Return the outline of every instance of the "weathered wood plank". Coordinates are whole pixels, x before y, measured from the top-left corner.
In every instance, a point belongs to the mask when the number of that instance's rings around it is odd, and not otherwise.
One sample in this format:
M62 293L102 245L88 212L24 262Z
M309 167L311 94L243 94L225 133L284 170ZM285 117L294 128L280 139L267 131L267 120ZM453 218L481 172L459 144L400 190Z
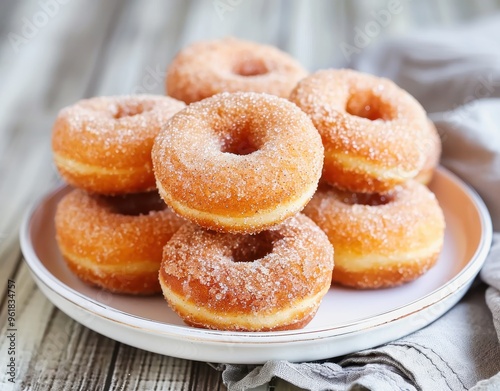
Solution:
M113 380L111 384L111 389L130 390L139 390L143 389L152 390L173 390L184 391L205 390L222 391L227 389L222 383L220 373L205 363L201 362L184 360L171 357L158 355L143 351L139 349L132 348L125 345L121 345L113 376Z
M130 2L127 8L117 21L116 27L110 35L108 45L104 54L100 72L97 76L98 82L92 93L96 95L108 95L142 93L165 94L164 81L166 66L177 50L177 43L184 20L183 16L187 13L189 2L178 0L166 2L155 0L147 2Z
M189 383L186 389L190 391L201 391L206 390L223 391L227 389L222 382L220 373L206 363L198 362L193 362L192 366L192 370L189 379Z
M117 342L96 333L84 326L74 321L59 310L54 309L41 343L29 362L29 367L25 376L21 381L23 389L44 390L105 390L106 381L108 376L108 370Z
M22 137L14 142L14 147L21 145L25 148L33 148L33 152L26 156L26 165L22 165L16 170L12 169L5 172L6 180L5 184L10 184L10 186L0 186L0 193L8 194L10 192L17 197L5 197L1 205L0 234L0 287L6 287L8 278L13 280L22 262L19 245L18 237L21 220L27 206L33 202L33 190L25 188L27 183L39 183L35 189L42 194L54 185L54 177L49 166L41 162L47 162L50 154L48 146L33 140L26 140L26 137ZM7 290L3 288L0 294L0 324L3 325L7 314L5 305ZM11 148L9 152L18 150L18 155L22 149ZM21 177L25 178L26 182L15 180Z
M27 371L33 356L35 355L41 342L45 329L51 318L52 310L53 306L36 287L30 275L26 265L22 264L19 271L13 279L15 282L14 294L15 306L15 320L13 325L6 323L2 325L0 344L0 364L2 368L7 368L7 364L10 357L7 353L10 342L11 341L5 337L12 332L6 329L14 329L15 339L16 385L19 387ZM0 385L10 385L7 381L8 375L3 369L0 373Z

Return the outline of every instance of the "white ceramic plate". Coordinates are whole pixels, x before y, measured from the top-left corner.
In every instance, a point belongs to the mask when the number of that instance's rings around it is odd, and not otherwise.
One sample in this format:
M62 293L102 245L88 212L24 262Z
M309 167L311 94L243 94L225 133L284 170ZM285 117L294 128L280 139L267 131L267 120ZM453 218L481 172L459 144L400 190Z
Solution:
M56 205L69 188L61 188L48 195L27 213L20 233L22 250L36 282L44 294L59 308L80 323L104 335L129 345L166 355L202 361L236 363L261 363L271 359L284 359L292 361L302 361L328 358L379 345L406 335L427 325L449 310L464 294L481 268L490 247L492 230L488 212L478 195L454 175L443 169L439 169L431 186L443 208L447 225L444 248L437 265L417 281L396 288L367 291L359 291L336 287L330 289L313 321L302 330L254 333L210 331L187 326L171 311L162 297L143 298L117 295L85 285L70 272L63 261L56 245L53 221Z

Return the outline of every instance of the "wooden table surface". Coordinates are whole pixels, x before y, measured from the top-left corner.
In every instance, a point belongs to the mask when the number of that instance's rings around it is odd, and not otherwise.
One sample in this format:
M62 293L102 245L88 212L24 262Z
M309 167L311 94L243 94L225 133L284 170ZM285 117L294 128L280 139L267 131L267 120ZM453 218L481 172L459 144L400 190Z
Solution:
M53 166L50 147L51 127L57 112L63 107L85 97L133 93L163 93L165 68L178 49L195 40L231 35L275 45L289 52L311 70L347 64L341 48L342 42L353 43L356 26L361 28L374 18L373 12L387 7L387 1L377 0L312 0L209 0L191 1L177 0L123 1L44 0L16 1L0 0L0 284L1 290L0 389L49 390L225 390L220 373L205 363L164 356L134 348L98 334L74 321L54 306L38 289L30 275L19 248L18 233L23 214L28 206L57 184L58 178ZM401 0L402 10L372 41L413 28L447 24L488 13L499 6L498 0L466 1L428 1L410 2ZM10 359L7 318L8 304L13 295L16 307L15 384L9 383L6 369ZM279 380L261 389L295 389ZM15 289L8 290L8 280L15 282Z

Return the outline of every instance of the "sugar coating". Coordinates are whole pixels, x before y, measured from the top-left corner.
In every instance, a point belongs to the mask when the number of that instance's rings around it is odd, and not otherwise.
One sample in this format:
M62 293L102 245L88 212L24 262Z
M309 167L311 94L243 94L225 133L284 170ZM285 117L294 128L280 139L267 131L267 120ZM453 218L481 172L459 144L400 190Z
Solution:
M426 151L426 159L423 167L419 173L414 179L425 185L428 185L432 179L435 168L438 166L440 160L442 149L442 145L440 137L438 132L433 122L430 119L428 122L430 130L430 136L428 140L428 143L425 149Z
M327 173L325 179L334 185L348 190L364 192L387 190L397 183L370 189L370 184L376 186L378 182L384 183L383 171L389 169L402 173L400 182L407 180L404 176L410 174L415 176L424 164L431 134L425 112L421 106L412 96L389 80L349 70L330 70L319 71L300 81L290 95L290 99L309 115L321 135L325 149L325 170L339 171L343 169L348 171L341 176L337 172ZM348 156L354 163L347 169L335 161L342 155ZM361 176L357 183L349 183L349 176ZM372 172L365 168L372 166L380 173Z
M196 42L181 50L174 59L167 70L166 87L168 95L187 103L191 103L211 96L221 92L233 92L242 91L261 92L287 98L292 90L299 80L305 77L307 73L301 65L289 55L272 46L259 44L233 38L227 38L218 40Z
M112 166L125 167L136 164L136 158L144 158L149 155L155 136L170 118L174 114L186 105L170 97L147 95L128 96L97 97L80 101L73 105L62 109L59 113L54 126L53 144L55 153L69 154L76 160L81 160L105 165L108 161Z
M333 279L352 286L371 288L396 285L416 278L433 265L437 258L443 242L445 225L443 213L434 194L423 185L415 181L409 181L386 195L377 195L371 198L365 194L355 194L339 190L327 185L322 185L308 205L304 208L304 213L309 217L326 233L336 252L336 264Z
M303 215L294 216L274 230L266 231L258 236L218 233L204 230L193 224L185 224L165 246L160 277L168 282L172 278L182 282L180 288L170 287L199 307L220 311L222 316L226 313L272 313L293 303L313 296L330 285L333 262L333 249L326 236L313 222ZM256 254L261 257L254 260ZM269 251L262 251L262 246Z
M424 186L414 181L410 181L384 196L378 196L374 205L358 203L361 198L367 199L365 194L360 195L339 190L327 185L322 185L303 212L323 229L330 238L335 238L333 245L337 243L351 247L353 251L374 252L386 254L403 249L410 252L421 247L428 238L420 233L423 224L429 231L436 226L444 227L444 217L434 194Z
M156 139L152 154L155 175L162 188L175 200L197 210L232 216L251 216L263 210L276 209L282 204L296 199L318 183L323 161L323 149L319 135L308 117L293 104L283 99L268 94L248 93L223 93L190 105L173 117ZM242 155L222 151L227 144L236 143L242 139L256 148L253 153Z
M166 124L172 115L184 107L184 103L168 97L148 95L98 97L80 101L60 111L54 125L52 137L52 146L56 164L61 174L69 183L87 190L108 194L145 191L154 188L154 176L152 171L151 150L156 135ZM126 174L122 170L129 170Z
M135 261L155 261L160 265L163 246L171 237L186 221L165 207L160 207L161 200L156 192L145 194L134 194L121 197L113 197L93 196L81 190L75 189L64 197L58 205L55 220L56 224L57 238L62 247L70 249L72 254L79 257L89 259L97 265L102 264L117 264ZM130 203L136 210L139 202L144 204L143 210L138 214L123 205L124 201ZM117 203L122 206L117 208Z

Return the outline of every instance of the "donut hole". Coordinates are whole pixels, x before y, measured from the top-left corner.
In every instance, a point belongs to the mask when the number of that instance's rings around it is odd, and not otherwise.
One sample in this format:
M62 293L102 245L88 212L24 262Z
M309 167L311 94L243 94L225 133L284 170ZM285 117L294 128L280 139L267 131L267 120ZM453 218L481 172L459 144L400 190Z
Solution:
M262 59L249 59L235 63L233 67L232 72L237 75L247 77L257 76L267 74L269 71L266 65Z
M282 237L277 232L265 231L254 235L246 235L242 240L238 242L237 246L231 249L231 257L234 262L253 262L260 259L273 252L274 247L274 243Z
M391 202L395 197L389 194L367 193L359 193L343 192L339 192L340 199L344 204L353 205L359 205L376 206L385 205Z
M157 192L151 192L147 193L130 194L121 196L101 196L101 198L109 207L112 213L129 216L133 216L146 215L153 211L161 211L166 209L166 205Z
M228 137L223 138L221 141L221 152L226 153L243 156L251 154L257 151L260 146L250 137L250 133L243 128L232 132Z
M148 111L152 111L153 105L151 104L147 104L143 102L136 102L138 103L122 104L117 104L114 108L112 114L113 118L118 119L126 117L131 117L142 114Z
M346 112L352 115L373 121L378 120L391 120L393 117L393 109L388 103L383 101L380 96L376 95L371 91L359 91L352 94L349 98L346 104Z

